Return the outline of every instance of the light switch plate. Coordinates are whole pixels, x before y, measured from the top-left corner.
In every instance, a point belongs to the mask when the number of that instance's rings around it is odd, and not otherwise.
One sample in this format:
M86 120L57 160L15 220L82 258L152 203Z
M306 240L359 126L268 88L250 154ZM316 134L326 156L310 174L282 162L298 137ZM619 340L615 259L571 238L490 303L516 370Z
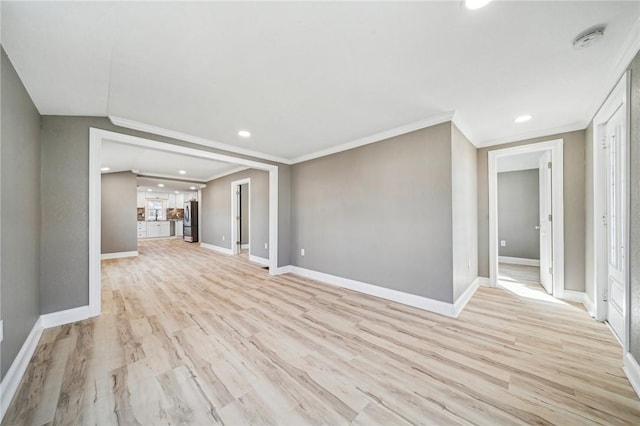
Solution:
M0 320L0 342L4 341L3 340L3 320Z

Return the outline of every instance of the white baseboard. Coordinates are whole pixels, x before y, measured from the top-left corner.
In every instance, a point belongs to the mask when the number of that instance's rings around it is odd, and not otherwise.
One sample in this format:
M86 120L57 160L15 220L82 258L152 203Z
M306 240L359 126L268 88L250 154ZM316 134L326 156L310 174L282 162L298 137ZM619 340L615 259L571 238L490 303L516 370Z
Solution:
M258 263L264 266L269 266L269 259L261 258L263 257L255 256L250 254L249 257L249 259L250 261Z
M585 291L584 296L583 304L588 313L593 317L595 317L595 309L594 305L592 301L586 292Z
M478 276L476 279L478 282L478 286L485 287L491 287L491 282L490 278L486 277L482 277Z
M638 396L640 397L640 366L631 353L627 352L623 358L623 369L632 387Z
M49 328L67 324L88 319L93 316L89 305L87 305L62 311L41 315L40 319L44 328Z
M241 250L248 249L250 249L250 245L248 244L241 244Z
M450 317L456 318L478 287L475 281L459 299L456 303L449 303L382 287L375 285L311 270L291 265L290 266L278 268L278 272L285 273L291 273L362 293L389 300L403 304Z
M502 263L522 265L531 266L540 266L540 260L536 259L521 258L515 257L503 256L499 256L499 262Z
M101 254L101 260L110 259L124 258L129 257L133 257L138 256L138 251L129 251L127 252L123 252L109 253Z
M26 371L30 361L35 352L44 328L40 318L38 318L5 376L0 385L0 421L2 421Z
M292 273L292 267L291 265L287 265L285 266L279 267L274 271L270 271L270 274L273 275L280 275L290 273Z
M212 244L204 243L200 243L200 246L207 249L219 252L225 254L232 255L233 253L231 249L226 248L217 246Z
M454 304L454 317L457 318L467 304L471 299L474 294L481 284L480 284L484 277L476 277L469 287L458 297Z
M579 303L584 303L584 299L586 294L583 292L576 291L570 290L563 290L563 291L559 298L568 301Z

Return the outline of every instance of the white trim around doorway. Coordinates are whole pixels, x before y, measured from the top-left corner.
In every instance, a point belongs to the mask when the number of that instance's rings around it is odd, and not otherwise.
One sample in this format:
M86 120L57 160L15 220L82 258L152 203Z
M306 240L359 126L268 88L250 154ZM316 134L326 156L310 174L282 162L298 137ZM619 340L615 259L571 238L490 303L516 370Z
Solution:
M630 207L630 172L631 168L629 151L630 143L630 105L628 98L630 83L630 72L625 72L594 118L592 147L593 159L593 206L592 234L593 258L593 268L588 272L594 288L593 313L595 318L600 321L605 321L608 316L608 308L605 294L608 286L608 268L606 227L602 225L602 217L607 211L606 173L602 145L604 125L608 122L612 115L621 108L624 108L624 127L626 147L623 151L625 155L626 177L625 205L626 215L623 225L626 230L623 253L625 261L625 281L624 285L625 297L624 339L623 346L625 358L629 351L630 327L630 284L629 229L631 212Z
M552 223L553 237L553 297L563 298L564 288L564 207L563 182L564 178L563 171L563 138L548 141L489 151L488 156L489 211L489 240L490 280L491 286L497 286L498 278L498 265L499 261L498 250L498 204L497 189L498 159L510 156L534 152L551 151L551 160L553 165L552 186L553 219Z
M241 214L238 210L239 202L239 195L237 192L240 186L246 184L248 185L249 195L248 194L249 205L248 209L249 213L249 221L248 225L249 235L249 243L246 245L250 245L251 235L251 178L244 178L239 180L233 181L231 183L231 250L233 254L239 254L242 248L238 243L239 241L238 228L241 224L236 223L236 218Z
M268 171L269 177L269 273L275 275L279 273L278 266L278 166L270 164L172 144L92 127L89 131L89 284L89 317L101 315L101 256L100 252L101 240L101 222L100 218L101 208L101 149L103 139L147 148L236 164L245 167Z

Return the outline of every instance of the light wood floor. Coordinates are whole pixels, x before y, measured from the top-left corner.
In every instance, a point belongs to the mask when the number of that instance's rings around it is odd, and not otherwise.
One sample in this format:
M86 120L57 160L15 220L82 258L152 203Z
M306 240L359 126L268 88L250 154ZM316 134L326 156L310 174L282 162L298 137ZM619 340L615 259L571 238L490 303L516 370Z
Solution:
M605 325L592 320L584 310L572 305L519 296L499 288L480 288L458 319L452 319L290 275L271 277L265 270L240 256L232 258L176 240L141 241L137 258L103 261L103 315L99 318L46 330L3 424L115 425L206 424L355 424L359 425L440 424L640 424L640 404L621 369L621 349Z

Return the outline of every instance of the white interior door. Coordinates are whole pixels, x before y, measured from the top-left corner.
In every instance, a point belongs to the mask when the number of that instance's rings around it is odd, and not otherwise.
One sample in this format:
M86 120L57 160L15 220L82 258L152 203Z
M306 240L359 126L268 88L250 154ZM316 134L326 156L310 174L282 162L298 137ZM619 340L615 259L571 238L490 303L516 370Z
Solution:
M551 161L551 151L545 151L539 161L539 202L540 262L540 281L545 290L552 295L553 283L553 277L552 273L553 263L552 205L552 169L549 165Z
M623 124L623 108L619 108L613 115L606 125L606 136L605 147L607 151L607 211L606 215L607 237L608 286L607 297L608 312L607 319L618 338L624 343L625 332L624 323L626 302L625 297L625 277L626 273L625 242L626 208L625 203L626 179L625 154L626 144L624 140Z

